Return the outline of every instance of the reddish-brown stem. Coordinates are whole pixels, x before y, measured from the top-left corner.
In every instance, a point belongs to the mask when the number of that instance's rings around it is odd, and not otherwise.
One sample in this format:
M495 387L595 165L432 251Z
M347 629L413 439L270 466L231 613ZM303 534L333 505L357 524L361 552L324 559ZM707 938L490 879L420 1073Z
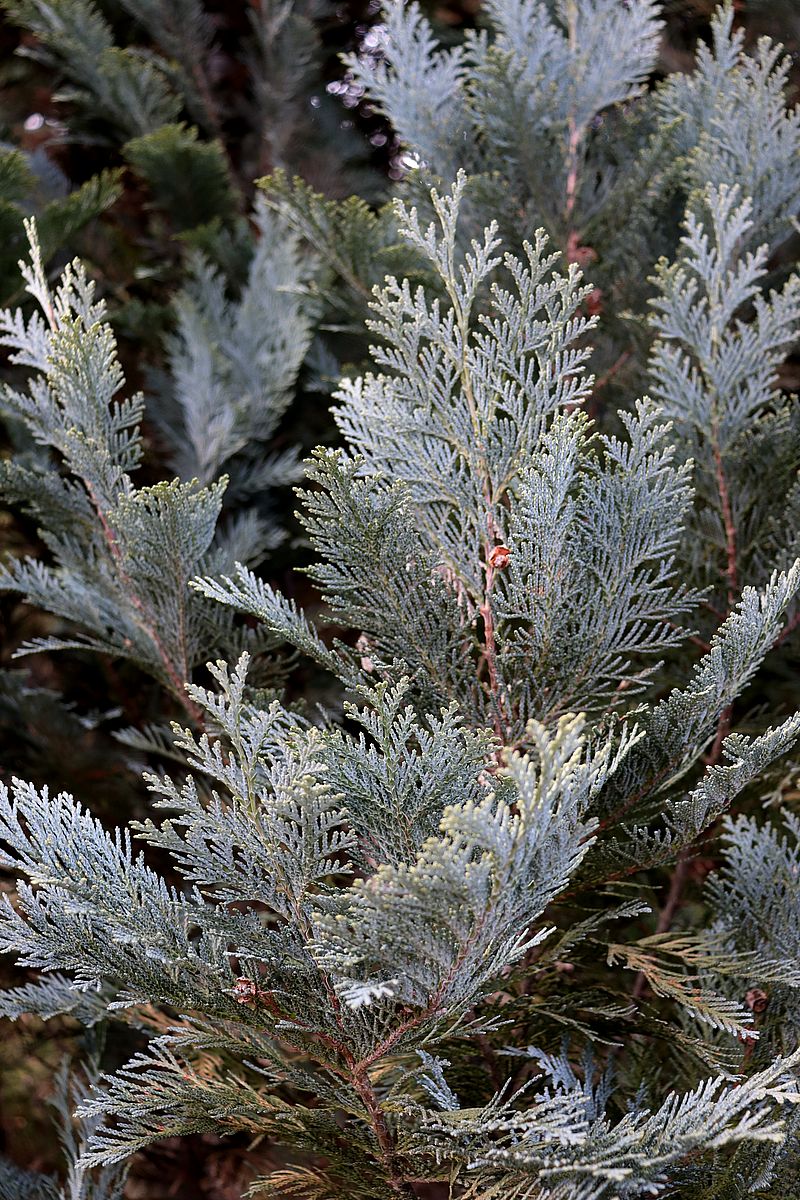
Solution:
M415 1191L398 1170L394 1140L386 1121L385 1115L372 1086L366 1071L356 1069L353 1075L353 1085L369 1116L378 1144L384 1168L391 1188L398 1196L415 1197Z
M593 389L593 394L605 387L610 381L622 368L631 357L632 351L628 349L621 353L614 363L595 383Z
M656 927L656 934L668 932L681 902L683 889L688 873L690 857L688 847L680 854L673 872L666 901L660 912Z
M496 733L501 742L505 742L505 732L501 716L501 702L499 678L497 668L495 630L491 602L491 593L494 580L494 569L487 564L486 572L487 576L487 582L484 600L479 609L480 614L483 620L484 634L485 659L487 666L489 681L489 686L494 706L494 725Z
M612 365L594 384L586 409L589 416L594 420L597 415L599 394L602 390L626 363L631 356L631 350L625 350Z
M395 1144L383 1110L368 1075L368 1069L373 1060L372 1056L357 1062L347 1045L320 1031L313 1031L321 1044L335 1053L345 1063L343 1068L319 1053L314 1057L338 1077L350 1083L362 1102L367 1113L378 1144L380 1159L392 1191L401 1197L415 1198L417 1193L412 1184L405 1179L398 1168ZM339 1013L340 1009L339 1002L327 976L323 972L321 979L333 1006L338 1025L343 1028ZM270 995L267 1007L273 1017L282 1018L284 1014L274 997ZM299 1048L282 1038L283 1043L290 1050L300 1054ZM303 1028L310 1028L293 1016L293 1022ZM382 1045L375 1056L379 1058L384 1049ZM267 994L258 994L263 1001ZM407 1028L409 1023L405 1023L402 1030Z
M708 653L711 648L710 643L696 635L688 635L687 640L698 647L704 653ZM682 627L672 621L666 623L672 628L679 631L682 631Z
M365 1058L357 1062L347 1045L324 1035L320 1035L322 1041L330 1045L339 1053L347 1069L339 1074L348 1079L364 1105L377 1140L381 1159L391 1189L399 1196L414 1198L417 1192L404 1178L398 1169L394 1139L386 1121L385 1115L369 1077L369 1068L394 1045L391 1034ZM337 1023L344 1036L345 1031L339 998L328 975L322 970L320 976ZM402 1023L394 1032L394 1040L398 1040L404 1032L423 1019L426 1014L419 1014L416 1018ZM306 934L311 937L303 912L296 906L296 914L300 928L306 927Z
M378 1144L381 1163L392 1191L399 1196L414 1199L418 1193L404 1178L398 1167L395 1143L383 1110L369 1077L369 1069L393 1044L392 1034L364 1059L357 1061L346 1043L316 1030L316 1036L321 1043L340 1057L343 1067L332 1064L322 1056L317 1057L328 1069L350 1084L363 1103ZM330 978L321 970L320 976L337 1024L345 1036L345 1029L341 1014L341 1005ZM395 1041L409 1028L423 1019L425 1014L419 1014L417 1018L404 1022L393 1032ZM293 905L298 925L309 938L311 932L301 908ZM304 1023L292 1018L302 1027Z
M713 424L711 435L712 454L714 458L716 478L721 507L726 546L726 574L728 589L728 612L733 608L738 597L737 541L729 490L719 444L717 427Z
M430 1018L439 1006L439 992L437 992L426 1007L414 1016L402 1022L390 1033L363 1059L354 1065L356 1070L368 1069L382 1058L386 1056L405 1035Z
M565 190L565 216L568 227L571 223L577 196L580 145L583 137L583 131L577 124L574 114L570 112L568 120L567 176ZM577 5L573 3L567 5L567 34L570 51L574 55L577 51Z
M505 712L497 664L497 654L494 619L491 601L497 570L493 556L495 541L499 533L492 515L492 504L488 471L484 491L487 508L487 536L484 543L485 571L485 585L483 601L478 608L484 627L484 658L487 666L489 687L494 707L494 729L503 746L508 738L504 723Z
M704 761L706 765L715 765L719 760L724 740L727 736L730 730L732 708L730 705L724 709L719 718L715 738L709 753L705 756Z
M403 1171L392 1132L387 1122L384 1110L371 1082L369 1074L371 1068L390 1053L407 1034L427 1021L439 1011L445 990L456 975L471 944L471 940L480 935L487 916L485 911L476 923L470 940L465 944L423 1009L403 1020L363 1058L357 1060L345 1042L320 1033L316 1035L322 1043L340 1056L342 1066L337 1066L318 1055L319 1060L338 1076L350 1083L363 1104L378 1143L381 1164L385 1171L389 1185L396 1195L415 1199L419 1194L416 1184L427 1186L426 1181L410 1179ZM345 1035L340 1002L330 979L322 970L320 976L333 1010L337 1024ZM305 917L298 907L296 913L299 927L308 933ZM499 1066L495 1058L495 1068L499 1078ZM488 1046L488 1053L493 1056L493 1051Z
M744 1038L744 1051L740 1068L740 1073L743 1074L749 1068L756 1042L755 1036ZM743 1080L735 1085L740 1087Z

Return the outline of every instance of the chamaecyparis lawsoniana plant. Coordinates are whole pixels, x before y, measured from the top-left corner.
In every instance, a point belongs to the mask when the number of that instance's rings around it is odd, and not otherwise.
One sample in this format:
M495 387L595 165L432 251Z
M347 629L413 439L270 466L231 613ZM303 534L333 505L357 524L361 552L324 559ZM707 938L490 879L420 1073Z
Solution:
M692 471L684 438L652 399L632 403L619 436L600 434L584 414L594 320L581 310L589 285L537 235L520 257L505 253L493 226L463 254L456 238L465 179L448 192L432 196L433 224L398 203L397 225L438 280L435 290L390 278L375 297L376 373L343 382L336 412L345 447L316 453L300 501L317 583L343 636L334 641L245 565L195 580L197 602L246 612L337 677L348 694L343 721L307 718L248 689L249 655L211 665L212 688L188 684L189 704L204 720L174 730L179 768L148 777L157 805L153 818L113 835L73 799L17 781L0 798L0 865L18 876L17 897L0 908L0 945L40 975L1 997L5 1015L67 1013L91 1026L120 1021L141 1037L141 1050L80 1097L74 1195L118 1195L117 1165L157 1140L190 1133L240 1134L270 1147L250 1194L327 1198L456 1197L605 1200L669 1194L690 1197L782 1196L797 1169L798 1021L796 819L766 820L757 801L800 734L800 715L765 717L731 733L737 701L778 639L800 584L797 561L731 597L730 609L698 657L685 631L706 594L682 580L684 536L694 521ZM731 192L714 191L691 219L682 267L665 268L655 378L680 377L685 360L667 355L665 313L699 303L687 263L747 212ZM669 870L700 849L717 855L697 924L652 923ZM759 301L751 327L767 358L792 297ZM160 876L134 838L172 859L174 874ZM667 655L683 682L665 691L659 660Z
M448 178L459 162L469 170L460 241L498 217L506 245L521 254L520 240L542 225L568 258L589 262L593 286L582 299L584 313L602 311L603 321L594 331L596 380L587 407L594 412L619 372L644 375L649 332L643 322L648 281L660 251L675 259L684 197L729 177L751 198L750 243L774 249L785 240L800 191L797 114L786 109L787 62L777 47L763 40L746 52L730 5L714 17L712 47L699 46L694 73L675 73L653 90L643 86L658 60L660 5L638 0L622 16L616 0L555 6L499 0L481 9L482 33L447 51L437 49L431 28L414 5L387 5L376 50L351 59L349 85L382 110L410 155L426 165L408 176L400 190L426 206L428 177ZM264 456L264 443L294 387L306 351L312 347L312 371L325 383L338 373L337 356L361 355L353 340L370 287L394 263L399 274L425 271L424 260L412 247L404 255L391 206L376 215L361 201L323 204L303 185L273 179L268 196L322 255L329 271L307 271L262 209L256 213L262 235L238 303L231 305L217 261L240 265L251 239L229 185L221 144L214 137L212 64L219 33L201 4L125 3L136 33L161 49L138 74L139 50L113 41L123 35L89 0L7 3L9 14L36 38L30 53L77 84L68 107L72 137L90 136L106 145L133 136L134 158L177 223L191 208L181 190L190 179L192 199L228 196L221 208L197 216L208 255L193 254L189 282L176 303L177 335L170 338L165 385L158 385L148 412L181 476L209 482L222 468L233 477L226 491L226 507L264 497L263 483L281 482L292 474L292 455ZM291 97L292 127L301 95L315 88L314 14L304 6L263 4L252 15L252 33L269 62L297 40L308 48L291 56L301 78L264 79L251 43L248 58L253 81L262 80L256 125L263 140L273 140L276 96ZM210 141L176 136L171 117L182 114L196 119ZM292 290L317 288L316 327L292 299ZM297 164L288 152L253 158L254 133L244 161L291 168ZM192 29L190 39L176 42L176 19ZM79 537L75 553L83 560L88 546ZM640 321L618 319L633 306ZM618 399L627 406L635 391L629 387ZM347 280L346 300L334 278ZM625 207L624 234L616 216Z
M23 451L0 462L0 496L34 517L51 562L32 557L10 558L0 567L0 591L16 593L60 622L57 633L22 644L17 654L63 649L94 652L128 661L157 681L195 720L202 716L185 691L194 670L214 654L237 655L249 640L263 649L264 639L236 625L228 613L189 590L189 580L206 565L258 560L281 540L282 530L264 507L269 488L297 476L296 453L269 454L268 443L286 407L308 342L309 324L298 292L303 276L294 241L261 204L255 213L261 236L242 295L232 302L218 273L197 254L190 283L176 298L177 326L171 338L160 410L164 433L174 446L180 477L137 489L131 476L143 459L143 396L120 398L125 382L106 308L79 262L68 267L54 291L46 278L34 225L29 226L32 255L22 274L38 309L28 319L21 309L0 312L0 344L10 349L12 364L29 372L23 388L6 385L0 398L0 410L24 430ZM241 502L234 514L222 515L226 490ZM261 511L240 505L257 492Z
M739 185L751 202L750 248L767 244L772 252L785 243L800 205L800 116L789 104L790 56L767 36L747 44L733 3L721 4L712 16L709 44L699 39L692 70L676 71L649 87L659 62L665 7L656 0L564 0L488 0L478 8L478 29L440 44L431 22L416 3L386 0L378 24L358 53L346 56L348 94L362 97L386 117L412 168L397 186L400 197L430 214L429 187L449 187L458 168L468 175L459 233L462 249L492 221L497 221L505 245L518 255L540 226L568 259L584 265L593 285L584 299L585 310L605 317L594 337L596 378L590 408L625 406L642 385L648 337L639 320L653 291L649 278L659 256L675 257L686 203L709 185ZM326 202L302 181L278 175L264 181L268 196L325 259L359 316L370 289L388 270L406 274L421 269L418 255L406 254L398 271L398 231L391 204L376 214L365 206Z
M5 68L15 76L10 105L44 106L40 129L65 132L71 148L66 167L85 171L79 151L102 157L115 171L116 190L126 192L127 222L120 224L111 243L125 261L159 247L163 263L145 262L151 284L168 279L178 257L173 234L216 250L229 266L250 238L243 218L252 197L253 179L277 166L300 172L341 197L360 184L374 190L378 178L364 168L366 148L325 86L329 60L336 51L323 43L335 22L348 23L324 0L271 0L239 6L196 0L125 0L112 6L84 0L2 0L4 45L18 38L16 58ZM31 165L54 170L52 144L48 137ZM111 254L107 269L124 284L128 283ZM102 175L93 181L94 187L108 182ZM20 217L13 227L22 236Z
M51 281L59 274L49 266L57 252L62 263L79 251L102 296L128 375L145 388L138 483L168 482L174 472L209 486L229 475L221 505L232 560L272 548L287 500L275 487L297 477L295 443L304 441L306 452L325 429L326 414L308 370L299 386L298 373L313 341L315 364L326 364L311 311L298 295L307 282L309 260L300 263L295 240L254 196L256 176L277 166L304 173L314 184L342 197L357 188L371 196L381 184L380 173L365 166L370 149L326 84L337 50L358 17L358 3L343 17L333 4L294 0L223 6L212 0L134 0L113 6L86 0L10 1L0 6L2 137L0 152L0 303L31 310L17 263L25 247L24 216L35 216L43 264ZM0 734L0 759L27 772L25 744L38 742L40 779L49 773L49 762L77 765L79 759L59 754L59 737L45 738L54 706L74 704L101 744L89 774L96 781L125 767L107 736L108 720L89 720L86 709L111 715L120 707L130 723L164 725L174 713L174 700L156 687L141 687L141 677L107 653L85 669L81 651L10 662L22 642L76 632L36 611L60 609L59 585L49 600L34 590L31 605L18 604L12 589L0 598L0 640L4 641L0 704L14 712L15 735ZM0 499L0 559L31 555L52 565L49 549L37 535L49 523L12 489ZM27 427L3 414L1 457L45 466ZM73 529L72 563L89 575L99 530L79 523ZM211 628L201 636L194 666L225 650ZM110 618L88 607L72 613L85 632ZM184 698L181 661L175 663L168 690ZM110 641L118 649L129 633L122 621ZM279 570L293 557L284 541ZM72 785L77 773L67 769L61 779ZM58 451L48 465L59 469Z

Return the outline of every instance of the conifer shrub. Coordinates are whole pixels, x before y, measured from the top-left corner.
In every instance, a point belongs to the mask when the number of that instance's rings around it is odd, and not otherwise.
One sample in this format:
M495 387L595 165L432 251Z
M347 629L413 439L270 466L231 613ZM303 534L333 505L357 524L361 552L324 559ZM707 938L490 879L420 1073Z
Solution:
M37 529L43 553L5 558L0 586L42 614L48 630L19 651L93 657L151 681L159 714L116 731L130 765L144 769L148 808L99 816L76 795L17 777L0 786L0 866L15 883L0 905L0 946L26 973L0 996L5 1019L68 1019L86 1028L87 1055L60 1076L57 1101L66 1165L61 1179L0 1162L0 1196L121 1199L130 1163L174 1138L213 1137L250 1154L239 1192L274 1197L558 1200L790 1198L800 1177L800 838L794 786L800 718L794 670L800 584L800 408L785 384L800 326L800 282L792 267L800 178L800 118L788 98L788 62L768 40L747 46L732 6L720 6L692 70L656 81L664 15L655 0L491 0L478 29L442 47L417 6L390 2L370 43L346 60L345 84L379 109L406 153L408 170L385 207L324 198L300 179L272 173L254 207L258 235L241 288L231 292L213 258L194 247L150 406L176 477L152 481L145 464L144 401L126 386L106 305L79 261L51 280L35 229L23 274L30 300L0 317L10 363L2 400L17 450L2 461L3 494ZM306 581L276 580L269 558L290 518L265 506L264 492L298 478L297 453L274 442L303 370L338 379L331 404L337 435L305 462L296 518ZM50 19L59 6L17 5L19 20ZM38 701L9 685L10 714Z

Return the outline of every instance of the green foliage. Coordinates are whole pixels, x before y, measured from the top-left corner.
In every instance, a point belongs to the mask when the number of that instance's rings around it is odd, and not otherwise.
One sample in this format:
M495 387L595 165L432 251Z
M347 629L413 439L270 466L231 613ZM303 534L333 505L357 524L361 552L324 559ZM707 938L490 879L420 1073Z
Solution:
M509 250L518 255L540 226L570 261L587 265L594 288L584 298L588 311L606 316L595 338L601 385L615 401L625 398L620 382L636 375L639 333L624 316L641 310L648 297L648 268L663 255L673 258L681 236L680 219L687 201L711 186L739 183L753 205L751 244L780 245L791 231L800 191L797 109L786 109L789 59L766 37L747 51L730 3L719 7L712 21L712 45L699 44L695 72L676 72L650 91L643 85L657 64L661 30L660 5L651 0L618 5L615 0L580 0L562 5L530 0L497 0L480 8L481 29L443 47L418 5L388 0L379 27L360 53L347 56L349 86L385 114L404 150L400 194L428 217L430 181L450 186L460 168L467 173L460 238L463 249L494 220ZM345 280L353 280L353 261L337 263L335 225L317 206L309 223L307 193L279 188L282 202ZM356 277L369 288L375 282L368 267ZM408 255L400 270L410 275L417 259Z
M69 245L79 231L115 203L121 192L120 171L104 171L70 192L61 195L57 194L65 182L59 177L55 196L51 182L41 177L42 164L36 156L28 155L17 149L5 148L0 151L0 228L3 248L0 254L0 290L5 301L10 301L22 285L18 263L27 243L24 222L26 215L36 213L44 261L51 259L64 245Z
M361 321L366 314L372 287L382 281L397 245L397 235L390 208L384 207L376 213L359 197L353 196L342 202L331 200L314 191L299 178L291 179L281 170L260 181L268 204L310 245L328 269L328 278L321 281L323 298L332 306L338 320L348 320L357 332L362 332L354 320L354 308ZM338 296L332 285L334 280L344 285L345 296Z
M485 775L492 746L475 743L469 768L451 718L425 726L384 687L366 694L365 724L394 754L384 759L381 741L307 728L276 705L261 711L246 699L244 658L232 674L220 663L213 670L219 693L191 688L192 699L209 715L221 740L176 729L177 744L194 771L184 783L152 775L150 783L170 817L161 827L147 821L139 836L169 851L192 889L182 894L160 882L124 836L113 837L66 795L52 797L20 783L2 802L3 859L34 886L19 885L20 907L5 906L0 923L2 945L46 970L69 971L77 988L94 989L101 978L111 984L112 1011L133 1015L155 1000L187 1015L79 1108L87 1119L113 1112L117 1123L91 1133L86 1167L118 1162L153 1138L200 1129L270 1133L285 1144L327 1152L337 1162L335 1113L342 1108L363 1123L384 1103L401 1138L390 1152L385 1122L347 1146L353 1185L360 1196L389 1195L392 1179L414 1162L418 1178L442 1178L442 1165L469 1164L472 1192L500 1176L514 1188L548 1178L535 1148L505 1153L517 1130L558 1128L573 1152L560 1166L564 1179L595 1178L592 1196L607 1195L595 1139L615 1158L611 1179L627 1179L633 1196L668 1167L702 1151L779 1135L776 1107L796 1098L786 1076L794 1060L779 1060L739 1088L711 1082L650 1114L642 1107L613 1125L603 1117L609 1089L599 1088L579 1130L592 1072L583 1084L567 1064L538 1055L539 1068L556 1083L519 1112L507 1096L464 1111L427 1046L474 1038L492 1028L469 1014L505 971L548 938L541 912L592 847L591 803L636 745L637 736L596 744L588 756L584 721L565 717L553 733L530 726L531 756L511 753L493 788ZM425 771L431 820L438 813L438 832L418 828L416 859L393 845L396 864L374 865L370 809L341 803L342 766L361 762L362 787L394 778L397 751L409 762L436 752L440 773ZM383 812L382 838L406 837L405 809ZM51 1013L59 993L46 989L25 995L27 1007ZM317 1096L313 1107L272 1094L267 1081ZM232 902L264 905L272 918L266 925ZM232 1064L208 1071L214 1052ZM213 780L214 798L204 799L205 779Z
M246 281L236 300L230 300L222 274L199 252L194 253L188 263L186 284L174 299L176 327L168 342L169 381L164 385L160 404L154 414L175 447L175 466L182 478L195 477L208 484L224 468L232 475L232 488L238 496L256 493L297 478L296 456L290 449L281 455L264 455L291 400L311 336L310 307L303 293L310 266L299 255L297 240L260 201L253 215L259 236Z
M68 84L67 98L85 112L94 113L127 138L145 134L175 119L180 109L180 102L170 85L168 65L163 61L115 46L112 29L92 0L59 0L54 4L36 0L7 0L2 7L12 20L30 29L37 39L33 53L50 68L58 71Z
M724 578L729 598L736 593L741 577L760 582L775 564L791 561L796 543L797 472L800 465L797 403L775 391L777 372L800 332L800 277L793 273L781 289L764 296L762 289L769 251L767 244L746 252L753 223L753 205L735 188L708 186L702 201L703 219L690 210L679 256L673 264L658 263L652 325L657 335L650 357L651 392L674 422L683 453L693 458L698 511L690 529L688 554L696 579L707 587ZM769 473L770 489L763 488L764 471Z
M219 133L219 121L205 75L205 61L214 44L212 17L197 0L121 0L121 5L147 32L169 62L169 74L172 85L183 96L186 107L196 121L212 133Z
M237 204L222 146L218 141L200 142L196 129L180 124L167 124L126 143L123 153L136 171L146 182L158 207L170 214L179 232L217 220L224 223L232 218Z
M602 1115L608 1080L592 1078L591 1065L581 1079L565 1058L540 1058L541 1068L553 1089L522 1118L507 1105L496 1103L480 1113L450 1120L451 1114L430 1122L428 1129L443 1145L444 1157L468 1163L477 1178L464 1195L472 1198L509 1196L533 1200L544 1184L553 1200L565 1200L577 1196L599 1200L650 1195L667 1176L674 1185L690 1187L699 1180L696 1170L680 1165L706 1149L722 1150L746 1131L746 1141L769 1142L781 1134L772 1123L771 1101L782 1098L795 1102L794 1084L788 1076L796 1057L777 1060L770 1069L735 1087L710 1081L685 1096L671 1095L653 1112L629 1113L613 1126ZM612 1165L608 1153L615 1145L621 1148Z
M264 533L255 522L217 533L226 479L209 480L208 486L176 480L136 489L130 474L141 463L142 396L119 400L124 381L104 307L79 262L68 268L54 293L44 277L39 246L31 226L32 263L23 269L28 289L41 309L26 321L21 311L6 311L0 318L3 344L12 350L12 361L33 372L26 392L6 387L2 403L9 416L23 424L32 442L28 454L2 462L3 493L35 518L52 562L25 557L2 566L1 588L23 593L28 602L54 614L68 627L65 633L25 643L19 653L57 649L88 649L130 660L185 702L185 685L194 667L205 662L212 651L238 646L240 636L218 606L206 604L187 585L204 563L230 561L227 549L255 551L263 547ZM64 471L54 469L51 452L58 453Z
M706 936L714 951L732 955L740 986L762 988L764 1013L759 1022L761 1054L795 1044L798 1036L798 959L795 941L798 930L798 827L796 815L784 811L785 834L772 823L765 824L750 816L726 817L722 834L724 856L720 870L707 881L708 904L715 917Z
M103 282L111 320L123 343L130 338L145 366L159 368L163 327L169 325L172 300L186 282L187 251L199 250L223 276L226 290L234 296L244 285L259 237L258 222L250 221L255 179L271 170L299 171L312 184L339 198L356 189L374 198L383 188L379 173L367 165L368 151L326 84L337 71L335 32L343 17L328 0L275 0L216 8L198 0L126 0L118 4L100 4L92 0L11 0L2 6L7 40L27 64L8 62L18 129L41 144L30 159L45 186L10 199L7 209L0 177L0 231L5 232L6 257L0 256L0 301L15 301L20 285L17 263L25 244L22 216L36 215L45 263L64 245L70 258L78 250ZM325 423L312 412L317 389L328 391L339 374L339 336L313 338L313 367L307 375L313 428ZM362 316L339 307L335 323L362 332ZM123 193L113 219L101 225L93 219ZM87 181L87 168L99 163L106 167ZM16 168L9 167L9 187L18 189ZM48 195L55 177L59 180L57 197ZM86 235L76 244L75 233L87 226Z
M89 1137L97 1122L91 1119L74 1119L74 1108L87 1099L91 1086L97 1081L97 1068L91 1062L81 1075L71 1076L65 1063L56 1078L56 1093L53 1100L63 1155L67 1166L64 1182L43 1174L20 1171L9 1162L0 1159L0 1198L11 1200L122 1200L127 1174L126 1167L110 1166L97 1171L86 1168L81 1161Z
M304 494L308 538L322 561L310 569L336 619L360 633L375 671L392 677L399 661L417 683L427 704L466 703L471 721L492 726L512 746L522 741L530 717L551 720L567 710L613 704L621 682L636 689L648 678L645 666L634 670L630 655L663 652L679 639L677 620L697 599L672 581L672 563L689 494L686 469L676 468L655 408L643 401L627 423L627 440L594 436L584 416L573 410L589 393L583 337L593 324L578 311L586 290L574 265L561 275L540 231L522 261L506 254L504 279L492 285L488 313L475 312L478 289L501 262L494 228L456 265L456 229L463 177L449 196L433 196L439 226L420 227L417 211L398 206L398 225L439 276L447 304L392 279L376 297L373 330L382 338L374 359L392 374L368 375L344 385L336 417L354 458L334 452L318 455L310 476L321 490ZM288 628L284 606L243 570L237 584L208 584L206 594L244 606L302 649L312 649L303 623Z
M2 493L19 516L0 578L28 651L96 652L82 701L8 671L0 675L0 714L21 729L12 763L27 777L0 782L0 870L15 884L0 896L0 946L23 971L0 994L0 1017L82 1025L88 1067L58 1083L65 1170L38 1178L0 1163L0 1193L75 1200L121 1200L127 1170L148 1159L177 1195L176 1138L247 1163L216 1189L320 1200L506 1200L738 1200L792 1196L800 1166L798 821L793 783L800 727L792 639L800 587L798 406L789 393L800 313L790 236L800 188L790 68L773 42L747 40L724 4L686 72L667 74L671 8L651 0L486 0L475 30L442 37L416 4L387 3L323 96L327 9L315 0L254 4L246 22L192 0L7 4L48 71L71 84L62 108L71 130L127 162L145 208L121 293L153 330L141 367L149 397L128 396L112 323L119 276L105 275L109 310L77 259L51 287L36 236L25 280L36 307L0 315L9 376L2 393L12 451L0 463ZM337 90L390 145L394 197L351 172L344 132L299 179L321 144ZM35 156L0 155L0 193L16 221L37 189ZM296 441L317 441L298 491L297 536L287 540L278 489L300 477ZM117 182L99 175L58 202L90 214ZM112 676L130 727L109 751L107 731L122 713L92 691ZM104 770L84 798L82 745L88 737ZM123 760L144 774L150 802L131 805ZM73 738L72 771L50 772L54 749ZM317 395L334 391L333 433ZM342 178L357 180L363 194L343 201ZM253 210L249 183L269 171Z
M800 110L785 108L790 61L780 46L760 37L751 55L744 52L744 31L734 28L734 6L719 6L712 22L712 46L698 46L696 70L690 75L674 74L659 92L659 104L662 117L675 124L678 149L682 152L686 191L693 193L736 183L751 202L750 227L744 245L753 248L764 241L773 245L782 241L791 231L800 195L800 177L796 168L800 143Z

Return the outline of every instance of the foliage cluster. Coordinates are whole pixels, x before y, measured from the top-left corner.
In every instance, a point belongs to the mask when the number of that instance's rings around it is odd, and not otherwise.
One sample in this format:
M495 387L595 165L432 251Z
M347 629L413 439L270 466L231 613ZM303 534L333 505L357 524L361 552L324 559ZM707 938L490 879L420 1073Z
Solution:
M329 88L331 15L318 3L260 0L242 23L194 0L3 0L34 72L59 82L65 137L104 166L71 190L64 178L47 192L42 154L17 146L0 155L1 220L31 243L21 268L3 264L6 451L0 461L8 546L0 567L15 661L0 677L0 710L12 735L0 785L0 947L19 965L0 1013L26 1031L54 1021L83 1052L57 1079L62 1165L0 1160L0 1197L107 1200L140 1194L150 1162L178 1195L535 1200L788 1198L800 1173L800 832L794 791L800 574L800 408L790 386L800 320L796 225L800 201L800 110L792 106L791 62L778 45L722 3L687 64L676 33L683 7L650 0L486 0L471 20L392 0L370 14ZM200 1183L186 1178L180 1138L203 1148ZM383 181L354 127L388 148ZM88 264L58 260L83 227ZM124 244L131 256L107 274L101 267Z

